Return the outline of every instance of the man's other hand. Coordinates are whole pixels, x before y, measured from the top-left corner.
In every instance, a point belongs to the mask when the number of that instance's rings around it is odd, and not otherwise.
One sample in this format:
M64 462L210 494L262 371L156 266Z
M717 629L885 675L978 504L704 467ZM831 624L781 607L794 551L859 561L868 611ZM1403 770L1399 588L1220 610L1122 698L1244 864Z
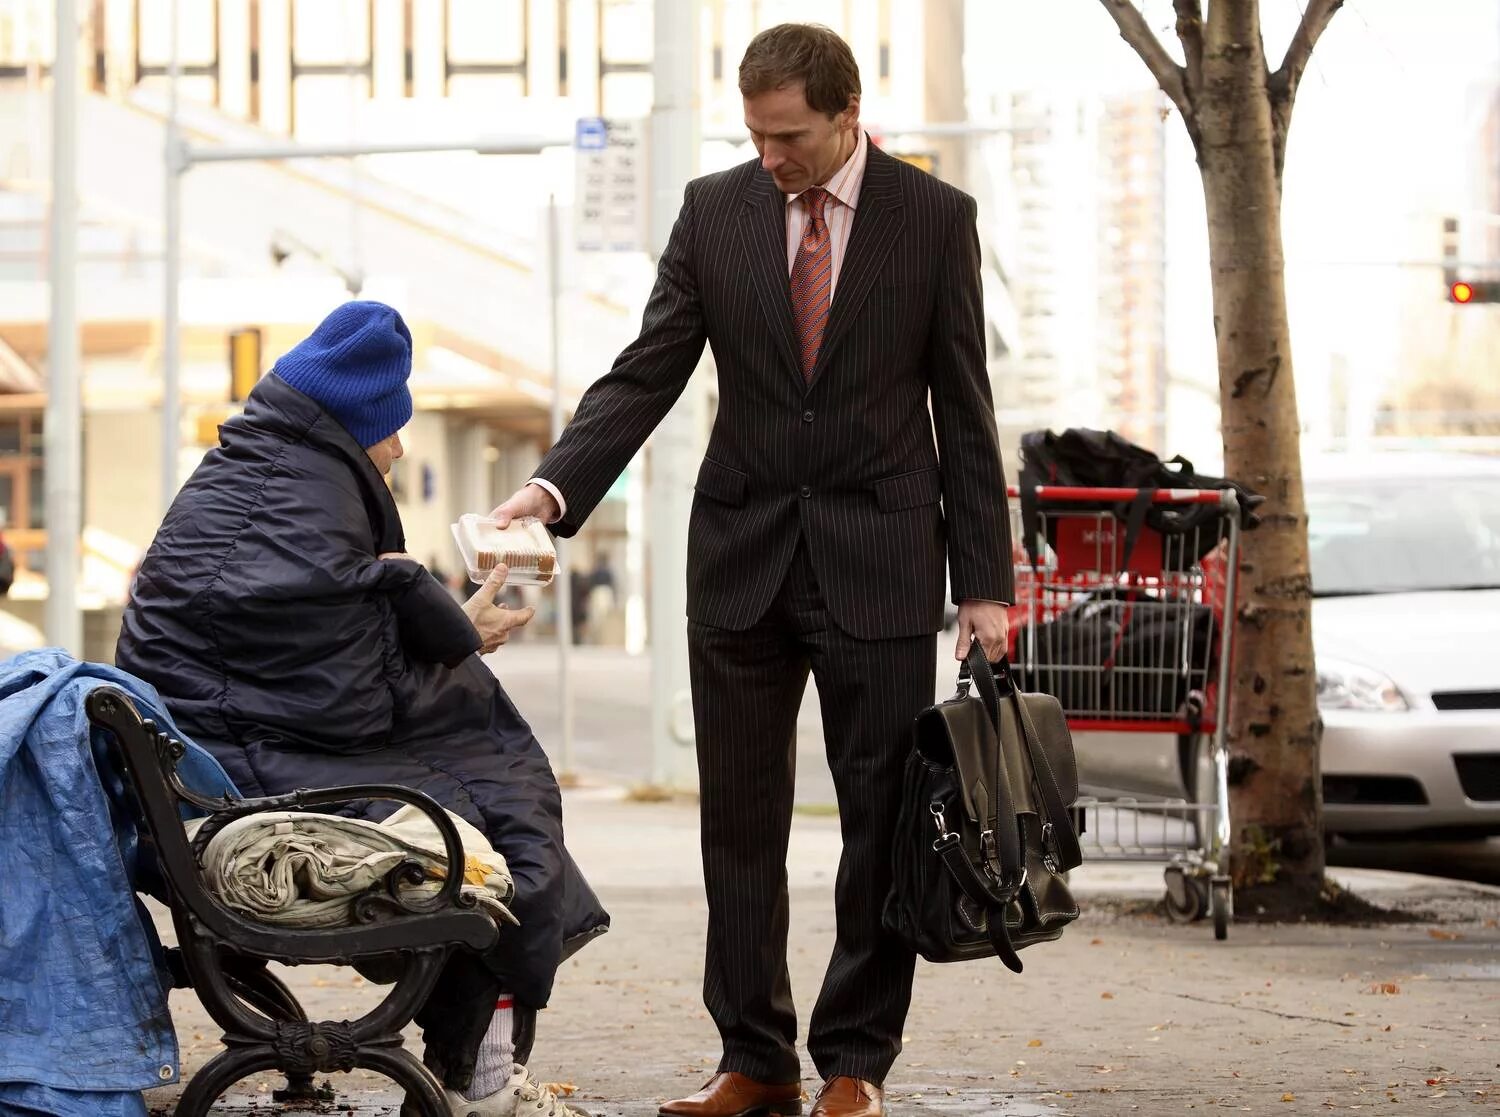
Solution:
M958 638L954 658L962 662L966 657L973 637L978 637L988 660L993 663L1001 659L1007 653L1009 625L1008 606L995 602L977 600L965 600L958 605Z
M528 483L492 511L491 516L501 528L507 527L512 520L527 517L534 517L546 524L554 523L560 518L561 512L556 499L542 487L532 483Z
M534 615L535 609L531 606L515 609L495 603L495 596L503 586L508 570L504 565L496 565L480 588L462 607L481 638L481 654L488 654L507 642L511 631L528 623Z

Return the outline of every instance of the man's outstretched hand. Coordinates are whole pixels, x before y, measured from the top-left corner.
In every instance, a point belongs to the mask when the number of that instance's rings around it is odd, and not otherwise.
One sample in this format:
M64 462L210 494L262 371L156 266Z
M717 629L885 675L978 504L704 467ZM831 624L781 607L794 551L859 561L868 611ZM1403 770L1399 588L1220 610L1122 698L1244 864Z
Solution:
M555 498L543 488L530 482L515 493L491 512L491 516L500 528L507 527L513 520L525 517L534 517L546 524L554 523L561 517L561 511Z
M497 564L477 591L462 607L481 638L481 654L488 654L507 642L510 632L528 623L536 611L531 605L516 610L496 603L495 596L502 588L508 573L507 566Z

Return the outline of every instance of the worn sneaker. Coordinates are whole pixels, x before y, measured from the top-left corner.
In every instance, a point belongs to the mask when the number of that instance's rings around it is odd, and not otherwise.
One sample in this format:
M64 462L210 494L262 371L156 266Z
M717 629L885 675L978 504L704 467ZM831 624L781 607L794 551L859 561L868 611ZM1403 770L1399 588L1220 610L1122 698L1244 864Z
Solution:
M450 1089L444 1089L453 1117L592 1117L585 1111L565 1104L554 1092L541 1082L524 1066L517 1064L510 1080L498 1091L483 1098L471 1100Z

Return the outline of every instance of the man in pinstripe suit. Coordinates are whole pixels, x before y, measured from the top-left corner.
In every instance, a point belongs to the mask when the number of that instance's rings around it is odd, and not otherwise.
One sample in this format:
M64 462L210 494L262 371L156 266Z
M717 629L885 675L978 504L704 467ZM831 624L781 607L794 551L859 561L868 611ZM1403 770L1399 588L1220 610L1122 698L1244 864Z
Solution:
M849 47L826 28L788 23L761 33L750 45L738 73L747 122L760 159L689 183L636 339L583 398L572 422L526 486L495 510L497 517L540 515L563 537L574 533L678 397L708 341L718 366L719 406L691 513L688 561L689 645L701 790L702 842L709 915L704 996L725 1045L719 1071L700 1093L661 1107L666 1117L722 1117L800 1113L800 1064L786 960L788 909L785 863L793 799L795 719L811 670L821 697L827 752L838 794L844 849L836 886L837 941L809 1027L808 1049L824 1082L813 1117L861 1117L883 1113L881 1084L899 1051L914 971L914 956L881 928L910 721L935 695L935 638L942 626L945 555L959 612L959 658L976 634L993 659L1004 649L1011 555L1003 473L986 369L976 205L969 196L880 152L859 127L859 74Z

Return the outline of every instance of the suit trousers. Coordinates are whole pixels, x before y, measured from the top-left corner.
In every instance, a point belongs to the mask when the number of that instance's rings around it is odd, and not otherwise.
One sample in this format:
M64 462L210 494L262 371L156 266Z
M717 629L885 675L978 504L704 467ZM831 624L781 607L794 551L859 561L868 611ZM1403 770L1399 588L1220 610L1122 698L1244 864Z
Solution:
M935 697L936 634L881 640L858 640L839 629L830 616L804 541L800 542L785 581L765 615L747 630L728 630L689 622L689 651L699 764L702 854L709 909L703 998L723 1038L721 1069L780 1084L802 1077L796 1048L797 1023L787 966L788 902L786 862L794 791L796 720L810 670L820 696L827 755L837 794L843 847L836 883L836 942L808 1028L808 1050L821 1076L847 1075L881 1083L899 1053L914 973L915 955L882 929L881 913L891 882L892 845L912 721Z

